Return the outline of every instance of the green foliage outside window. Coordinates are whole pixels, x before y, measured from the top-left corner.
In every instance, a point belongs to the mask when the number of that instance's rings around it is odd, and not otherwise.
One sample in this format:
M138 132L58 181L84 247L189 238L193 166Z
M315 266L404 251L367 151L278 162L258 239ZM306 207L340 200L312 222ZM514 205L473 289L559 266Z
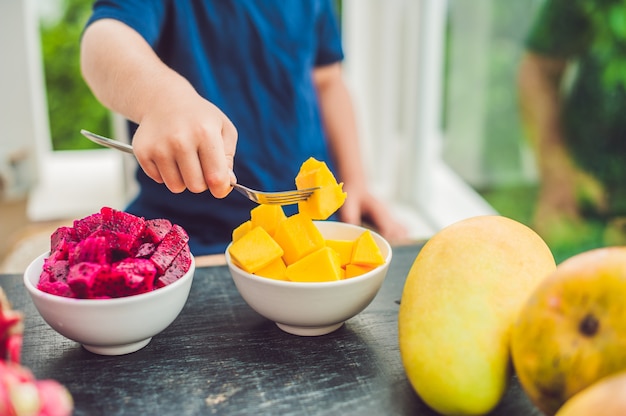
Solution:
M605 88L609 90L618 86L626 87L626 8L623 1L619 0L600 0L590 1L583 1L583 6L585 10L590 17L592 27L594 52L605 66L603 82L605 83Z
M47 93L51 136L54 150L69 150L99 148L99 146L84 138L79 131L84 128L107 135L111 132L110 113L95 98L85 83L80 72L79 58L80 38L84 25L90 14L92 0L64 0L62 4L63 11L58 19L51 21L41 20L41 41Z

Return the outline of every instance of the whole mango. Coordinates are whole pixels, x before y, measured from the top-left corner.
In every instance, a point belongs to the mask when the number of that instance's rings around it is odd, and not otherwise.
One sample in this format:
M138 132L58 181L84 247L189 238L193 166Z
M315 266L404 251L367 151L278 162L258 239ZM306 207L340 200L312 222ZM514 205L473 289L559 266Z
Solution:
M533 402L547 415L553 415L571 397L602 378L626 369L626 267L626 247L606 247L591 250L578 254L560 263L556 270L539 286L526 303L513 330L512 339L512 354L514 366L522 386Z
M398 320L400 354L407 376L415 391L427 405L443 415L476 415L489 413L498 403L506 390L511 373L510 356L510 331L522 306L541 280L554 271L556 266L553 255L545 243L533 230L514 220L501 216L479 216L462 220L439 231L421 249L408 275L402 294Z
M559 410L555 416L605 416L626 415L626 372L620 372L602 379L572 396Z

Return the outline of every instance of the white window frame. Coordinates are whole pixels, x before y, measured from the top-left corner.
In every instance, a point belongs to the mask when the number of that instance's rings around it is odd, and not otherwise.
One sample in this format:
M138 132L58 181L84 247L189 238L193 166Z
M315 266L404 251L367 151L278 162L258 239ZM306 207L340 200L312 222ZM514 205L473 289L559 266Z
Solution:
M34 179L28 194L27 213L31 221L45 221L80 217L98 210L105 205L120 209L125 202L124 169L121 155L109 149L81 151L53 151L51 144L40 39L38 11L34 0L0 1L0 54L3 58L0 67L0 127L0 155L12 154L21 149L26 153ZM80 134L81 126L76 126L76 133ZM12 176L9 171L5 176Z
M445 25L448 2L444 0L344 0L342 28L346 53L345 72L356 103L360 132L363 139L363 153L369 179L380 195L392 202L394 209L412 228L412 236L426 236L458 220L472 216L496 214L495 210L470 186L447 165L442 157L442 139L444 135L441 126L445 40Z

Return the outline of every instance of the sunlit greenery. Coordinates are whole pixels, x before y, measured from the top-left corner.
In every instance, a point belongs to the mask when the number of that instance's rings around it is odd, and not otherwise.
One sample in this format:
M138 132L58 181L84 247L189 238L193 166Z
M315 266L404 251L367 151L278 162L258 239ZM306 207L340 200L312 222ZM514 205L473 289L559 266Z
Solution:
M105 134L110 134L110 118L109 113L93 96L81 76L79 64L79 48L80 36L91 9L92 0L64 0L63 5L63 12L58 20L52 21L42 20L41 25L42 46L52 142L54 150L83 149L99 147L81 136L79 132L82 127Z

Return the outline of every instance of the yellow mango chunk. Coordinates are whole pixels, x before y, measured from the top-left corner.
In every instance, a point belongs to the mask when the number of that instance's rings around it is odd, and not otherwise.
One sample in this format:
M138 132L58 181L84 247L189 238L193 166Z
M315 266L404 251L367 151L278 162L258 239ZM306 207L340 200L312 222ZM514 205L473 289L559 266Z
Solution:
M297 189L304 189L314 187L320 187L305 201L298 202L298 208L299 212L304 214L315 220L325 220L338 210L344 204L347 195L343 190L343 183L339 184L325 162L320 162L313 158L309 158L302 165L295 179Z
M233 261L244 270L249 273L254 273L270 264L272 262L283 255L283 250L262 227L255 227L238 240L230 245L229 249L229 253Z
M368 272L374 269L376 267L374 266L369 266L353 264L352 265L351 263L346 265L345 270L345 278L348 278L358 276Z
M315 220L324 220L328 218L338 210L344 203L347 195L343 190L343 183L340 184L328 185L317 190L305 201L298 202L298 211Z
M232 241L234 242L238 240L244 235L252 229L252 224L250 220L248 220L241 224L233 230L232 235Z
M279 223L286 219L286 216L281 205L272 205L260 204L250 211L251 220L251 224L253 228L257 226L263 227L272 237Z
M333 248L339 254L340 258L340 263L342 267L346 266L351 261L353 248L354 246L354 241L348 240L338 240L326 239L326 246Z
M314 158L314 157L310 157L305 161L303 162L300 168L300 172L307 171L311 171L320 167L326 166L325 162L320 161Z
M356 265L371 266L376 266L384 264L385 260L370 231L366 229L355 241L352 256L351 263Z
M259 276L265 277L277 280L287 280L285 272L286 272L286 266L284 262L280 256L268 265L258 270L255 274Z
M325 239L310 218L298 213L287 218L278 225L274 235L274 239L284 252L283 259L288 266L294 263L309 254L325 246Z
M298 261L288 266L286 270L286 276L288 280L296 282L319 282L340 280L342 274L339 262L339 254L334 250L329 247L323 247L304 257Z

